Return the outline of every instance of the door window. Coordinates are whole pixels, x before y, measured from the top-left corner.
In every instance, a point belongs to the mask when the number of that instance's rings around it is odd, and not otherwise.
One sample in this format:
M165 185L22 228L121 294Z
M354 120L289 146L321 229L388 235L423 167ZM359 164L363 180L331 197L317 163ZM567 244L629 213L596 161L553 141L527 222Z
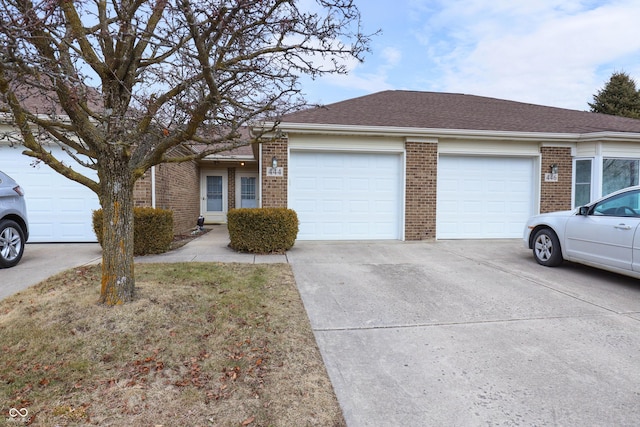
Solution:
M241 208L253 208L257 207L256 190L256 177L241 177Z
M206 182L207 192L206 199L207 211L212 212L221 212L223 209L223 181L222 176L206 176Z

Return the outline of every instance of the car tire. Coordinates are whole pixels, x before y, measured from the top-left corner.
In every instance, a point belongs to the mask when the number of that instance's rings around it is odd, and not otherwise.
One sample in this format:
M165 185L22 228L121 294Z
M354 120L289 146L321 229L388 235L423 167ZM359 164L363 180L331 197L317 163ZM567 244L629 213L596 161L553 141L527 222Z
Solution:
M536 261L542 265L551 267L560 265L563 261L559 239L554 231L548 228L545 228L538 231L535 235L533 241L533 254Z
M25 235L19 224L12 220L4 220L0 222L0 268L7 268L15 266L21 259L24 251L25 241Z

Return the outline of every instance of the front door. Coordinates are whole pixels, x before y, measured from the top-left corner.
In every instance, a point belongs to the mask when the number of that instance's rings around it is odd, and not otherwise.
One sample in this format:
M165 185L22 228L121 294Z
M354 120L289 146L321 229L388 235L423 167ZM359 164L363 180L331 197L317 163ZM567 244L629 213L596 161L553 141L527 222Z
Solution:
M202 175L201 190L201 211L204 217L206 223L226 223L226 215L228 210L227 191L227 170L211 170L209 171L204 171Z

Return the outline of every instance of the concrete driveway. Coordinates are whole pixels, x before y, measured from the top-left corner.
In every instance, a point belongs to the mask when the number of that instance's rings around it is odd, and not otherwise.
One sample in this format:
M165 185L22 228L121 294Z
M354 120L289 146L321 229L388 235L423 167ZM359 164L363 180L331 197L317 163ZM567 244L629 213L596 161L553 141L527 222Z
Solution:
M102 255L101 249L98 243L27 243L21 261L14 267L6 269L0 269L0 299L7 297L67 269L99 261Z
M568 263L555 269L540 267L518 240L474 241L339 243L300 242L287 254L333 385L350 427L369 426L635 426L640 425L640 281Z

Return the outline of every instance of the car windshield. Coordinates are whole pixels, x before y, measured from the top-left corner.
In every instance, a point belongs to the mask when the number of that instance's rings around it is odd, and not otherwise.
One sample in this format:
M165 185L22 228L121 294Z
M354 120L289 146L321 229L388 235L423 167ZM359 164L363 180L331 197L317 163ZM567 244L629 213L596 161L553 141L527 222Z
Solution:
M627 217L632 216L640 216L640 190L636 190L634 191L628 192L616 195L606 199L593 206L592 213L593 215L606 216L623 216Z

